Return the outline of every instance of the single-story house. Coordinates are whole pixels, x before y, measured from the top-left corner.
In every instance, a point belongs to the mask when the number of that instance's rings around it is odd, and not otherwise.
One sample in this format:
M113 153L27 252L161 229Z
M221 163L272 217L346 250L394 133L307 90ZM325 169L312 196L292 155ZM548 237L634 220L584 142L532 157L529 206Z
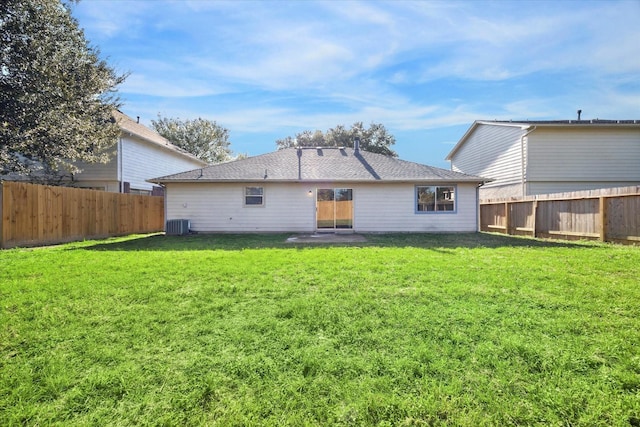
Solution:
M319 231L386 232L474 232L478 230L478 189L486 180L480 177L433 167L360 150L357 145L354 149L338 147L289 148L257 156L152 179L149 181L165 187L166 220L185 219L190 221L190 230L197 232L300 232L307 233Z
M582 120L528 121L475 121L447 156L453 171L486 177L493 180L480 190L480 199L528 196L532 195L640 185L640 120Z
M190 153L174 145L159 134L119 111L114 111L114 118L122 130L112 160L105 164L79 164L82 172L73 176L72 180L75 186L114 192L140 194L161 194L160 188L147 181L152 177L164 174L171 174L205 166L208 164Z

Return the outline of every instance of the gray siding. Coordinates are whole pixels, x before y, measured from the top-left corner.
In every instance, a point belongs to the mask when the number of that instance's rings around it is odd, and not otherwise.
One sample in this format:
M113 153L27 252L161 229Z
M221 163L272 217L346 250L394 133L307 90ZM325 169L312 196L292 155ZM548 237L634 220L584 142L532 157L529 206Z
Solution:
M86 181L97 182L117 182L118 177L117 174L117 162L115 158L115 152L109 163L95 163L91 164L80 162L76 165L83 171L80 173L75 175L74 179L82 183ZM114 151L118 148L114 145L113 149Z
M233 183L166 183L166 201L167 219L190 219L192 230L200 232L314 232L315 227L316 188L352 188L354 203L354 232L477 232L477 205L475 184L457 184L457 211L453 213L443 213L417 214L415 206L415 183L382 184L340 183L321 184L256 182L255 184ZM244 187L249 185L263 186L265 193L265 207L248 207L243 204ZM432 185L450 185L445 183L434 183ZM419 185L430 185L426 182Z
M418 185L456 185L456 213L416 213L415 184L411 183L400 184L360 184L354 187L354 221L356 230L360 232L472 232L477 231L476 188L475 184L435 183L422 183Z
M533 182L528 184L528 195L574 192L585 190L592 190L606 188L628 187L638 185L638 181L631 182L625 181L605 182L601 181L595 182L585 182L587 181L575 182L558 181L556 182Z
M540 125L524 138L525 160L525 195L529 195L637 185L640 181L640 129L636 126L602 125L594 126L588 125L580 126L574 125ZM494 198L517 197L522 195L522 169L520 138L527 132L519 127L480 123L451 159L453 170L494 179L491 183L485 184L480 190L480 199Z
M307 193L314 187L301 184L278 184L257 182L248 184L238 183L219 184L211 183L194 184L182 183L167 183L165 196L167 219L189 219L193 230L201 232L314 232L315 212L315 198ZM244 190L246 186L264 186L265 206L244 206Z
M169 150L164 149L154 144L132 137L132 138L122 138L122 152L121 157L122 161L121 176L121 180L130 183L131 189L151 191L154 185L146 181L147 179L186 171L196 169L203 166L198 161Z
M519 126L500 126L479 124L473 133L454 155L451 160L452 170L468 174L481 176L495 180L493 182L485 184L486 188L520 183L522 174L521 165L521 155L520 136L525 132Z
M122 137L115 148L121 150L106 164L78 164L84 170L73 178L80 187L104 187L106 191L120 192L120 181L129 182L131 190L151 191L154 185L145 181L155 177L191 170L202 167L201 163L175 152L161 148L155 144L142 140L133 136ZM122 162L119 168L118 161Z
M484 186L480 188L479 192L479 196L480 200L509 198L522 196L522 186L519 182L519 184L508 185L504 186L496 186L488 187Z
M640 129L592 128L553 128L539 128L528 136L529 140L527 180L531 183L554 182L585 182L585 184L600 182L640 182Z

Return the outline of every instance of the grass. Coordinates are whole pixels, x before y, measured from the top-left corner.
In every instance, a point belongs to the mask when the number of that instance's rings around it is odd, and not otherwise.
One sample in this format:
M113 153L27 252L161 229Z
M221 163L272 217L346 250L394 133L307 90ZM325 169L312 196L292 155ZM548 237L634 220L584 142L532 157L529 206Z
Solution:
M323 246L284 243L286 235L144 236L69 244L50 248L0 251L0 425L279 425L454 426L511 425L640 426L640 248L591 243L556 243L483 234L461 235L369 235L367 244Z

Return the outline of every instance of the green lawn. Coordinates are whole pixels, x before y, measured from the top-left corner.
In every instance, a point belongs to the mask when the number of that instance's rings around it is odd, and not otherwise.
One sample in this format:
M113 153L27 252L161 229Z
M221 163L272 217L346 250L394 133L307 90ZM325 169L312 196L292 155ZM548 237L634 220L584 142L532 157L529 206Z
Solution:
M369 235L367 243L336 246L285 244L286 235L227 235L178 237L142 236L71 244L41 249L0 251L0 425L278 425L454 426L505 425L640 426L640 248L591 243L545 242L483 234L462 235Z

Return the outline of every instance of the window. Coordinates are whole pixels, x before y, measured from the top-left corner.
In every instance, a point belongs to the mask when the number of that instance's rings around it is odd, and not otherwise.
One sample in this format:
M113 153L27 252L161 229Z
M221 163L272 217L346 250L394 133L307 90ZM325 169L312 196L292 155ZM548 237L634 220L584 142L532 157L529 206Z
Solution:
M437 212L455 212L455 186L418 186L416 189L416 212L420 213Z
M151 191L146 190L134 189L130 189L129 192L130 194L139 195L150 195L151 193Z
M244 196L245 200L245 206L264 206L264 191L263 187L245 187L245 192Z
M316 219L316 227L319 229L353 229L353 189L347 188L317 188Z

